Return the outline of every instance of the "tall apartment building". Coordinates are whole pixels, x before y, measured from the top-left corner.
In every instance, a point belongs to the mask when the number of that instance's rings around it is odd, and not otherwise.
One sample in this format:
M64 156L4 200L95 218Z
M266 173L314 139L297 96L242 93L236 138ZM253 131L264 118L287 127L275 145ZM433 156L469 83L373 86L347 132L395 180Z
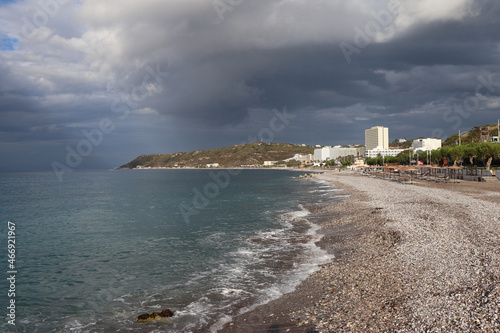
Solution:
M389 150L389 135L387 127L380 126L376 126L365 130L365 142L366 150L372 150L378 147L380 147L385 150Z

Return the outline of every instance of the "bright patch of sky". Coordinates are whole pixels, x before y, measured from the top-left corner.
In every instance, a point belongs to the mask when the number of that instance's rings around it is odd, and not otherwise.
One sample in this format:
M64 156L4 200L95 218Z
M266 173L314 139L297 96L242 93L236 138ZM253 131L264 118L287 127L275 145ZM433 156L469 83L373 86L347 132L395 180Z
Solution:
M10 51L15 49L15 47L19 42L19 40L14 38L12 38L6 35L1 35L0 40L0 51Z
M7 4L16 2L16 0L0 0L0 6L5 5Z

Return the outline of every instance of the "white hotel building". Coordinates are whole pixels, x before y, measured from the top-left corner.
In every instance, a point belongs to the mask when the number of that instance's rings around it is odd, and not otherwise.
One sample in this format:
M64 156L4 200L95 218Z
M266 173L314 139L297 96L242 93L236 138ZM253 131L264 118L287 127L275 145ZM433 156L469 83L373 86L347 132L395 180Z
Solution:
M314 150L314 160L323 162L329 160L335 160L341 157L354 156L355 158L364 156L365 152L365 147L345 147L337 146L333 147L329 146L325 146Z
M367 151L380 147L385 150L389 150L389 136L388 127L376 126L369 129L365 130L365 146Z
M439 139L428 138L426 139L415 139L412 144L412 148L417 154L421 151L427 151L434 150L438 149L442 147L442 141Z
M404 151L403 149L389 149L389 131L387 127L380 126L376 126L369 129L365 130L365 142L366 150L365 157L370 158L375 158L379 156L395 156Z
M404 151L404 149L384 149L379 146L374 149L368 150L366 151L365 156L365 157L370 158L376 158L380 155L381 157L390 156L396 156L400 153Z

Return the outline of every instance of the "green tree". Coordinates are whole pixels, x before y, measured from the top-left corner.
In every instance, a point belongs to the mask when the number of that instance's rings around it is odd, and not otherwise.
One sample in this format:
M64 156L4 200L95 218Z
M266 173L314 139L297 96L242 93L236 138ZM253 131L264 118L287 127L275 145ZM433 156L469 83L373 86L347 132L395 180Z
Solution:
M366 160L366 164L371 166L378 165L382 165L382 158L376 157L378 158L367 158Z
M438 150L433 150L430 152L430 156L431 164L441 164L442 162L442 156L441 149L436 149Z
M386 156L384 160L384 163L398 163L398 161L396 157L394 156Z
M351 164L353 163L349 160L343 160L345 161L341 161L341 165L344 167L353 165Z
M286 163L287 167L297 167L301 166L301 162L293 159L291 160Z
M328 161L323 162L324 166L333 167L337 164L336 163L335 160L326 160Z
M486 164L486 161L488 157L488 150L485 144L480 144L476 145L476 150L477 158L481 161L483 166L487 165Z
M450 156L452 159L455 167L456 165L457 167L457 162L462 160L462 159L464 152L463 146L455 146L451 148L450 149Z
M498 157L500 154L500 149L497 144L493 143L484 143L484 154L487 159L485 166L487 170L490 170L492 161L493 161L493 158Z
M442 154L441 163L439 163L444 165L444 164L445 158L448 166L450 164L452 159L451 156L451 147L442 147L441 150L441 156Z
M397 155L395 158L397 163L403 165L408 165L410 160L410 155L412 151L410 150L405 150Z
M474 165L474 157L475 159L477 157L477 153L476 144L470 143L472 144L470 144L463 146L464 156L465 159L468 159L469 164L472 166Z

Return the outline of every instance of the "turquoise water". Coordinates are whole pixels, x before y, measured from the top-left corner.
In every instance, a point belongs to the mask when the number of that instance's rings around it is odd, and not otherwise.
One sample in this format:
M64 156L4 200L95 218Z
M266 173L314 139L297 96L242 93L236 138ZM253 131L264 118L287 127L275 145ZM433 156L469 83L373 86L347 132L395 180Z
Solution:
M79 171L67 176L64 182L59 182L53 173L0 173L0 230L3 241L7 245L7 223L12 220L16 227L16 326L1 322L0 331L41 332L178 332L214 331L238 312L277 297L290 290L329 257L314 245L316 227L307 220L306 205L330 199L331 187L308 180L294 178L295 172L271 170L246 170L234 175L220 170L122 170L118 171ZM135 323L138 314L160 311L166 307L176 312L175 318L167 322ZM2 306L5 310L10 299L7 295L8 285L4 277L0 286ZM8 270L7 251L4 245L4 270Z

